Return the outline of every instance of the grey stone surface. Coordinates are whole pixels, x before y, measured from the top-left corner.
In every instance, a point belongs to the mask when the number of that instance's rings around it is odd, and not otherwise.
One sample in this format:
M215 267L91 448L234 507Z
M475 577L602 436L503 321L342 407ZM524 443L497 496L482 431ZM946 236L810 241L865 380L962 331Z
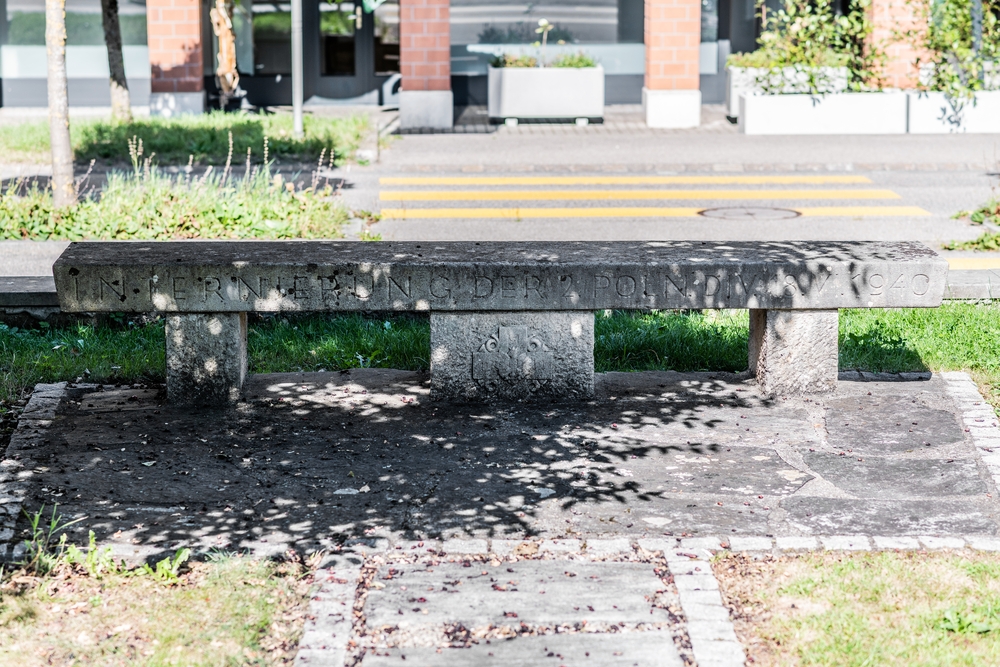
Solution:
M838 452L843 451L862 456L927 452L933 455L949 451L948 445L964 442L963 432L954 412L941 405L947 398L931 398L926 395L904 395L891 391L880 395L867 396L863 395L832 399L827 405L826 424L829 445Z
M438 649L427 647L393 648L367 654L361 663L361 667L378 667L406 665L453 667L478 667L482 665L494 665L498 667L554 667L588 665L603 667L682 667L683 663L678 653L670 632L663 630L602 634L590 632L532 636L520 636L509 639L482 640L466 648L450 648Z
M667 621L666 610L651 607L648 598L664 587L651 564L620 562L593 563L544 560L500 564L474 563L469 568L460 563L440 563L434 566L397 564L381 567L374 581L385 588L371 588L366 605L368 627L375 628L397 626L410 629L460 622L467 626L578 623L585 620L589 623L650 623ZM606 591L616 591L612 597Z
M997 535L996 510L994 504L984 495L957 499L882 500L812 497L792 497L782 501L781 508L787 512L786 522L814 534L823 535L834 534L846 528L859 534L876 535L959 535L972 534Z
M772 538L766 537L749 537L735 536L729 539L730 546L730 550L734 552L745 551L770 551L774 546Z
M331 568L319 571L316 576L319 588L309 600L309 617L306 621L295 662L296 667L314 666L319 667L341 667L345 661L354 617L353 606L360 574L360 567L345 564L345 567Z
M978 467L974 458L954 459L934 459L926 458L892 459L878 456L858 457L851 455L843 456L833 453L805 452L802 457L811 470L820 473L822 477L847 493L860 498L907 499L936 496L962 496L988 493L986 484L978 473Z
M838 310L815 310L805 311L752 309L750 313L749 368L757 379L761 391L766 395L789 395L828 392L836 388L838 377Z
M40 307L57 306L59 305L53 276L22 276L0 277L0 307L13 307L17 306Z
M876 549L885 550L913 550L918 549L920 545L917 539L912 537L896 537L874 536L872 539Z
M590 398L594 391L594 316L592 312L560 312L484 313L431 313L431 349L430 364L432 398L480 400L494 398L513 400L545 397L555 399Z
M925 536L920 536L919 538L921 545L928 549L963 549L966 545L965 540L959 537Z
M312 310L485 311L706 308L827 309L847 307L930 307L940 305L945 287L948 263L922 244L911 242L546 242L447 242L362 244L331 241L245 242L143 242L128 243L74 242L52 266L62 308L67 311L178 312L308 311Z
M205 406L230 404L238 399L247 373L247 318L245 313L215 313L211 314L189 314L171 315L166 318L166 372L168 401L179 405Z
M824 548L830 550L867 551L871 549L870 539L864 535L832 535L819 538Z

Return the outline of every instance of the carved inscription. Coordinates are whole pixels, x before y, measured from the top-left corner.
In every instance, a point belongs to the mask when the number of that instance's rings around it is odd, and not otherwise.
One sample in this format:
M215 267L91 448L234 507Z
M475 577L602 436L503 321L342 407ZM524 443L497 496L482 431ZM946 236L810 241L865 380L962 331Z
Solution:
M474 380L486 382L497 380L514 383L526 380L545 381L553 378L553 352L536 336L532 336L527 326L500 326L496 334L490 336L473 354L472 376Z
M926 294L930 287L930 278L927 274L919 273L912 276L902 273L895 275L887 273L874 272L869 274L857 274L852 276L852 280L861 292L866 292L871 296L881 296L893 293L904 293L908 292L919 297Z

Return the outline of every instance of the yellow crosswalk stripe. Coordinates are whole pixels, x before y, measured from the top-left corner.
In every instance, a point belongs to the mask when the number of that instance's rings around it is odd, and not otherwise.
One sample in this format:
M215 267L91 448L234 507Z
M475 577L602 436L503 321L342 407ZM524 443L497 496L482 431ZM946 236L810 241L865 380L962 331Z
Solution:
M464 218L479 219L572 218L631 217L695 217L706 208L690 207L535 207L492 208L479 207L475 208L382 208L381 213L385 219L460 219ZM923 216L931 214L920 207L910 206L851 206L847 207L804 207L790 208L804 216L855 217L898 216Z
M866 189L839 189L833 190L813 189L791 190L660 190L511 190L501 191L479 190L464 190L382 191L379 198L384 201L541 201L564 200L568 201L589 200L644 200L649 199L672 200L716 200L853 199L900 199L900 195L890 190Z
M824 184L867 184L872 182L868 177L856 175L788 175L656 176L520 176L498 177L383 177L379 179L380 185L441 186L462 186L545 185L681 185L728 184L751 185Z
M1000 269L1000 257L949 257L948 260L950 270L985 270Z

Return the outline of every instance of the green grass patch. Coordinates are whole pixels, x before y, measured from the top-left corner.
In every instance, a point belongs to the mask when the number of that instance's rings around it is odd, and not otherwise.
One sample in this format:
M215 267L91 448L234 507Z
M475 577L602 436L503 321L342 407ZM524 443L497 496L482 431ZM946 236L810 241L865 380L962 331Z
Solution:
M944 249L949 250L966 250L989 251L996 251L1000 250L1000 233L990 232L985 232L974 240L960 242L958 241L953 241L944 245Z
M855 667L870 666L972 666L1000 664L1000 556L988 553L958 552L880 552L872 553L822 553L790 558L754 560L746 556L721 557L713 564L725 599L736 611L736 629L755 665Z
M335 238L341 236L340 227L347 219L347 211L334 199L331 187L298 189L276 177L272 178L266 165L236 179L229 177L224 170L216 170L198 178L165 175L147 164L128 172L110 174L103 192L86 194L76 205L61 209L55 208L50 191L13 182L0 195L0 239L69 240L97 239L114 240L161 240L201 238L246 239Z
M246 161L249 150L252 163L263 163L265 136L268 144L268 159L313 162L322 157L340 165L354 154L369 129L369 121L366 115L337 118L308 115L304 117L304 137L296 139L292 135L292 117L287 114L254 114L213 112L199 115L187 115L174 118L138 118L129 124L106 120L72 120L71 135L75 157L78 162L88 162L92 159L125 165L130 161L129 140L140 139L146 155L154 155L157 164L185 164L192 158L195 163L223 165L229 156L239 165ZM7 161L49 162L49 138L47 121L0 125L0 152ZM230 132L233 144L230 155Z
M935 309L843 310L840 319L840 368L882 372L970 370L994 404L1000 406L1000 306L953 303ZM251 325L248 340L251 372L317 371L361 367L379 367L426 371L429 365L429 327L426 315L310 315L269 317ZM13 401L36 383L84 378L96 382L161 381L164 375L163 326L159 321L143 325L122 324L119 328L80 326L64 329L17 330L0 325L0 400ZM595 365L598 372L656 370L699 371L741 371L747 368L748 311L709 311L605 314L597 313L595 331Z
M31 571L12 571L0 583L0 664L19 665L283 665L292 664L306 615L312 578L300 563L270 561L225 555L187 564L177 575L162 567L155 570L132 569L113 563L107 554L97 554L94 544L73 563L63 559L39 578Z

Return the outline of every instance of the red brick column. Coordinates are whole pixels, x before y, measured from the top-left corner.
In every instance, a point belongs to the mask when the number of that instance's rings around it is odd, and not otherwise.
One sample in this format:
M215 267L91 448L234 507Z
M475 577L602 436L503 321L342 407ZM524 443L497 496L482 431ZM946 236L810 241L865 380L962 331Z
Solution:
M701 0L645 0L645 28L646 66L643 96L647 124L653 127L691 127L699 124L701 98L699 88L699 48L701 32Z
M400 0L400 68L402 79L400 102L401 126L406 127L451 127L453 110L450 74L450 0Z
M911 43L893 38L895 33L912 30L922 32L926 26L926 20L921 10L923 4L910 0L873 0L869 10L873 28L871 39L871 46L884 48L886 55L886 64L882 72L885 86L892 88L915 88L919 82L916 61L922 52Z
M151 71L151 112L160 115L173 115L179 113L201 113L204 109L202 38L202 8L199 0L147 0L147 24L148 42Z

